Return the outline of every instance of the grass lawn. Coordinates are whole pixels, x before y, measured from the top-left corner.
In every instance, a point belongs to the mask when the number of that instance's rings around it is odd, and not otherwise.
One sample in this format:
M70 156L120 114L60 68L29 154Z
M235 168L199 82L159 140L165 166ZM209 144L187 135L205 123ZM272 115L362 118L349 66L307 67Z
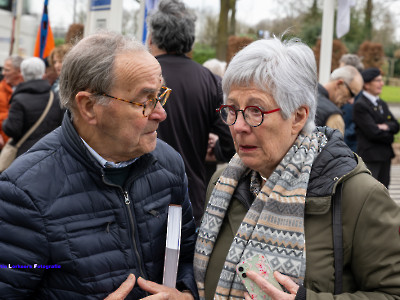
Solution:
M380 98L384 100L385 102L390 103L400 103L400 87L398 86L384 86L380 95Z
M400 105L400 87L398 86L384 86L380 95L380 98L384 100L385 102L390 103L399 103ZM394 142L396 143L400 143L400 132L398 132L394 137ZM399 121L400 123L400 120L398 120Z

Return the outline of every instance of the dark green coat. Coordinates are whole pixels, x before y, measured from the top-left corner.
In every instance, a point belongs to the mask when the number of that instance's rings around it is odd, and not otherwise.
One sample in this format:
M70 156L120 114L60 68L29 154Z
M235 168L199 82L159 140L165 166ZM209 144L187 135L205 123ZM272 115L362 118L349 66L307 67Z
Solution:
M343 299L400 299L400 237L399 233L400 217L400 208L390 197L387 189L370 175L361 158L353 154L343 142L340 132L322 128L330 141L314 162L307 191L305 215L306 259L306 273L304 286L307 290L307 300ZM240 200L240 196L233 198L229 208L210 259L205 281L206 291L206 299L212 299L225 258L234 236L247 210ZM343 283L343 294L333 297L334 283L334 268L332 234L332 223L331 200L339 182L343 182L342 211L344 258ZM215 184L223 170L219 170L214 175L209 184L207 194L208 199Z

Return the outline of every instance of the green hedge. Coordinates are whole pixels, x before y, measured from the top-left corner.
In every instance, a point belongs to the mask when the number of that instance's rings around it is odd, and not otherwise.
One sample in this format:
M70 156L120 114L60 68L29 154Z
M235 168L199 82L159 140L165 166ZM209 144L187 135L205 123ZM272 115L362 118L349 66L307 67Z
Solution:
M216 50L213 48L212 47L201 44L198 44L196 43L193 48L193 54L192 59L200 64L202 64L209 59L217 57L216 56Z

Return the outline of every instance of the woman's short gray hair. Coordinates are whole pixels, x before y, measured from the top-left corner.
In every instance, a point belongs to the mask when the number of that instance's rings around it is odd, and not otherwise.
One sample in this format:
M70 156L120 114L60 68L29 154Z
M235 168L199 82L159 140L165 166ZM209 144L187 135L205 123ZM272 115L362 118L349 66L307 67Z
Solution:
M81 40L68 52L64 58L60 76L60 100L62 105L74 113L75 101L76 94L80 91L86 91L100 93L109 93L114 83L115 75L113 71L115 57L119 54L126 51L139 52L147 52L146 48L132 37L124 36L118 33L105 31L93 34ZM96 97L98 102L104 104L109 102L103 97Z
M280 107L283 118L286 119L300 107L304 105L309 107L309 116L304 128L308 133L315 129L315 116L317 104L317 89L318 85L316 64L315 57L312 50L306 45L296 38L285 41L275 37L267 40L259 40L250 44L235 55L229 64L222 81L225 102L232 87L237 86L241 87L254 85L261 90L272 96Z
M23 60L20 66L21 72L24 79L24 81L37 80L42 79L44 74L45 74L45 64L43 60L37 57L31 57Z

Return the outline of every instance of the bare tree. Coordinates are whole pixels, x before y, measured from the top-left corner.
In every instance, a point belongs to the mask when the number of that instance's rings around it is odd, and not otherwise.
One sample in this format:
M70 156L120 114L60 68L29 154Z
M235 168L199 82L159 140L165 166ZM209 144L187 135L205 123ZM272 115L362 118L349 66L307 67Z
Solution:
M367 0L367 3L365 7L365 39L368 40L372 40L372 30L373 28L372 19L373 5L372 0Z
M217 33L217 42L216 55L218 60L225 61L226 59L227 50L228 32L228 16L230 8L231 7L230 0L220 0L220 12Z
M201 25L201 29L199 33L196 37L196 39L199 43L207 45L216 48L218 21L218 16L215 15L210 12L206 12L204 10L201 14L201 18L203 22Z
M235 35L236 31L236 0L230 0L230 9L231 13L230 20L229 31L229 35Z

